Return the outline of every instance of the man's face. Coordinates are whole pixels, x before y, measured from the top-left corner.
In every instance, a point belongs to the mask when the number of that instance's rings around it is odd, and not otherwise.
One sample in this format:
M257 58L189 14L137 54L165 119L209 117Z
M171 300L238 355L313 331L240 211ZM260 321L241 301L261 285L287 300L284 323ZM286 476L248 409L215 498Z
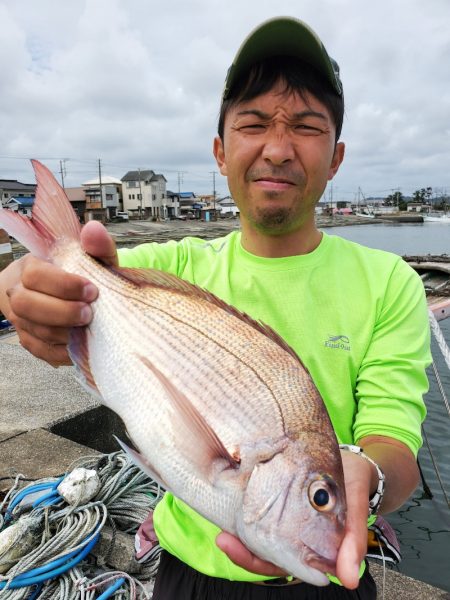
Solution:
M296 93L282 93L283 87L280 83L274 89L251 100L231 107L226 114L223 140L215 139L214 152L221 174L227 176L230 191L240 211L242 223L269 235L278 235L291 232L307 224L314 223L314 209L328 182L336 173L343 158L344 147L342 143L335 144L335 129L329 110L313 96L306 94L305 101Z

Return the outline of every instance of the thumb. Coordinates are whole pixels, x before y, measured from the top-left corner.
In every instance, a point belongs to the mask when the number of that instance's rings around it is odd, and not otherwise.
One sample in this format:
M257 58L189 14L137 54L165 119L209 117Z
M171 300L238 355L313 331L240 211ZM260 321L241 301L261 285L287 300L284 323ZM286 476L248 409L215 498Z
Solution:
M117 266L118 262L116 245L113 239L104 226L97 221L89 221L83 228L81 232L81 243L83 248L87 253L108 265Z

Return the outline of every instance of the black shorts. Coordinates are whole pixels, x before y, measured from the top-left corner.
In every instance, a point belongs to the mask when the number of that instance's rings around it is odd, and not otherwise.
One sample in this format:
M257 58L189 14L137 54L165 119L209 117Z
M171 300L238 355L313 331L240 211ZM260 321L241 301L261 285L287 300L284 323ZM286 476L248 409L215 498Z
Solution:
M280 586L270 585L261 585L245 582L236 582L207 576L189 567L167 552L163 551L161 555L161 560L156 579L153 595L153 600L323 600L377 600L376 586L367 566L357 590L349 590L338 585L331 583L323 588L304 583Z

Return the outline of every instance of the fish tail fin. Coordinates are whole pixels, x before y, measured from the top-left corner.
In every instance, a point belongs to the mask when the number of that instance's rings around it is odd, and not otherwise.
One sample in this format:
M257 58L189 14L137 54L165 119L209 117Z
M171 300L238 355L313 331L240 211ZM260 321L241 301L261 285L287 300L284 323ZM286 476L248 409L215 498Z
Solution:
M58 239L79 240L81 227L78 219L64 191L47 167L36 160L32 160L37 182L36 198L33 208L31 218L17 213L9 209L0 209L0 226L27 248L33 254L40 258L48 258L51 248Z

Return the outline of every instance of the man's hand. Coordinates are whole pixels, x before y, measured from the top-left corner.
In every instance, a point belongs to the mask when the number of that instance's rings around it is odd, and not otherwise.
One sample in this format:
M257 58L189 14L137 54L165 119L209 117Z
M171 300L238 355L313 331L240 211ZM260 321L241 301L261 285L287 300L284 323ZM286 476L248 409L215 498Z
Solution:
M87 279L64 271L48 262L28 256L16 261L0 274L0 309L16 328L21 344L35 356L44 360L53 366L71 365L67 350L70 328L88 324L92 318L92 311L90 304L98 295L98 289ZM81 243L86 252L108 264L117 265L117 256L115 243L101 224L93 220L84 227L81 234Z
M359 571L360 565L367 552L367 525L369 494L373 477L372 468L369 462L358 456L343 450L341 454L343 463L347 501L347 514L345 536L340 547L338 554L335 574L346 588L355 589L359 584ZM234 563L251 572L277 577L287 575L284 571L272 563L261 560L246 548L238 538L226 532L221 532L216 539L217 545Z
M353 453L343 450L341 454L344 473L347 504L347 514L344 538L338 552L335 574L346 588L355 589L359 583L359 568L367 552L367 521L369 509L369 498L376 489L378 481L378 475L374 466L368 461ZM381 512L385 513L395 510L405 502L417 485L419 475L416 460L410 449L400 441L388 437L375 435L363 438L357 442L372 459L379 464L386 476L386 483ZM235 537L222 531L216 539L217 546L225 552L232 561L249 571L269 576L280 576L287 575L280 568L255 556Z

